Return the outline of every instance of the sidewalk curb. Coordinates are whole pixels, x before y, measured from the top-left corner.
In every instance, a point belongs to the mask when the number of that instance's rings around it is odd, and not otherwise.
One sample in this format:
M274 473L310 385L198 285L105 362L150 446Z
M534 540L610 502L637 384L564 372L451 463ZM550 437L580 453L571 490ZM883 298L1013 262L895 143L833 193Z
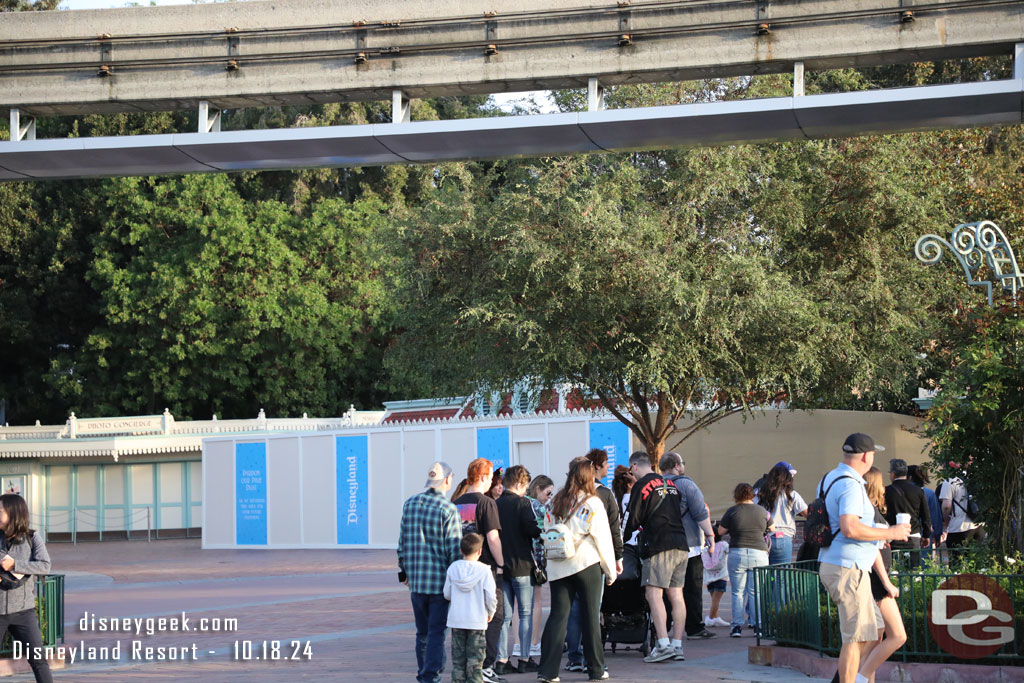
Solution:
M1024 683L1024 667L938 663L910 663L886 662L877 671L875 680L896 682L955 681L959 683ZM795 648L765 645L759 646L748 647L748 660L751 664L794 669L812 677L829 678L837 671L837 659L817 654L812 651Z

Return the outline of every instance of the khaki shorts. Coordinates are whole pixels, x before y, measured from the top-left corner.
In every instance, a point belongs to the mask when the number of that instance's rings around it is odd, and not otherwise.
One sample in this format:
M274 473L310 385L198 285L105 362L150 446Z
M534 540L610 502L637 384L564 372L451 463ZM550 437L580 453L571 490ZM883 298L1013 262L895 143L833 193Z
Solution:
M870 582L868 573L856 567L849 568L827 563L821 563L819 573L821 582L838 608L841 637L843 643L877 641L879 630L884 628L884 621L871 593Z
M662 588L684 587L685 577L688 561L688 550L671 549L658 553L649 558L643 560L642 567L641 586L649 585Z

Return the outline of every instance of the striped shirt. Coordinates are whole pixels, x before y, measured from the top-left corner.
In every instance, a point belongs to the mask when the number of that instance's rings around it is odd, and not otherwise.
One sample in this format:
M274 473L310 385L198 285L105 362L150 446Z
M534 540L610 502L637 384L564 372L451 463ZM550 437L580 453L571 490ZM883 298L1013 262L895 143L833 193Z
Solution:
M443 592L447 569L452 563L461 558L460 544L462 536L462 524L456 507L436 489L430 488L409 498L404 504L398 546L398 567L406 573L411 591L416 593L439 594Z

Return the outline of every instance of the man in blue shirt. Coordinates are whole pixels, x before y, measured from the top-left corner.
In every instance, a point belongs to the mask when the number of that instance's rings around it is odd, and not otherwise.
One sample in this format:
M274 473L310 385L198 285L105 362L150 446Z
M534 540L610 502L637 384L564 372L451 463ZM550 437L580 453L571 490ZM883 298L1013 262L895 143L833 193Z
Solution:
M819 550L820 580L838 607L842 643L839 661L840 683L867 683L869 677L882 662L874 662L868 654L878 639L879 630L885 627L872 595L868 573L878 555L878 541L907 540L910 532L909 523L883 528L874 528L874 509L867 495L863 476L873 465L875 452L885 450L868 435L857 433L848 436L843 445L843 461L822 479L821 490L825 492L825 501L833 537L831 545Z
M452 468L445 462L436 462L430 468L424 492L412 496L404 503L398 545L399 578L410 588L416 626L416 652L418 668L417 680L421 683L440 683L445 661L445 640L449 603L444 597L443 592L447 569L454 561L461 559L460 544L462 536L462 524L456 507L444 495L452 487Z

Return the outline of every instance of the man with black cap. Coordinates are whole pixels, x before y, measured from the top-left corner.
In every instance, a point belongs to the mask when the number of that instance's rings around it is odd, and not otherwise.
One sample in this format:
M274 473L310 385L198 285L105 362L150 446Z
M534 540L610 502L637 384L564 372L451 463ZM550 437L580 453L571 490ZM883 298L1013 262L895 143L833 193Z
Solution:
M873 465L875 452L885 450L868 435L857 432L847 437L842 447L843 461L822 480L820 490L825 501L833 537L832 544L819 550L820 580L838 607L842 643L839 660L839 675L841 683L866 683L882 661L874 661L871 651L884 624L871 592L868 574L878 556L878 541L907 540L910 532L909 523L880 529L874 526L874 509L867 494L863 477Z
M416 680L422 683L440 683L445 661L445 641L449 602L444 598L443 591L448 566L461 558L462 525L457 509L444 495L452 487L452 468L445 462L435 462L429 469L425 491L414 495L404 502L398 544L399 579L410 588L416 628L416 651L418 670Z

